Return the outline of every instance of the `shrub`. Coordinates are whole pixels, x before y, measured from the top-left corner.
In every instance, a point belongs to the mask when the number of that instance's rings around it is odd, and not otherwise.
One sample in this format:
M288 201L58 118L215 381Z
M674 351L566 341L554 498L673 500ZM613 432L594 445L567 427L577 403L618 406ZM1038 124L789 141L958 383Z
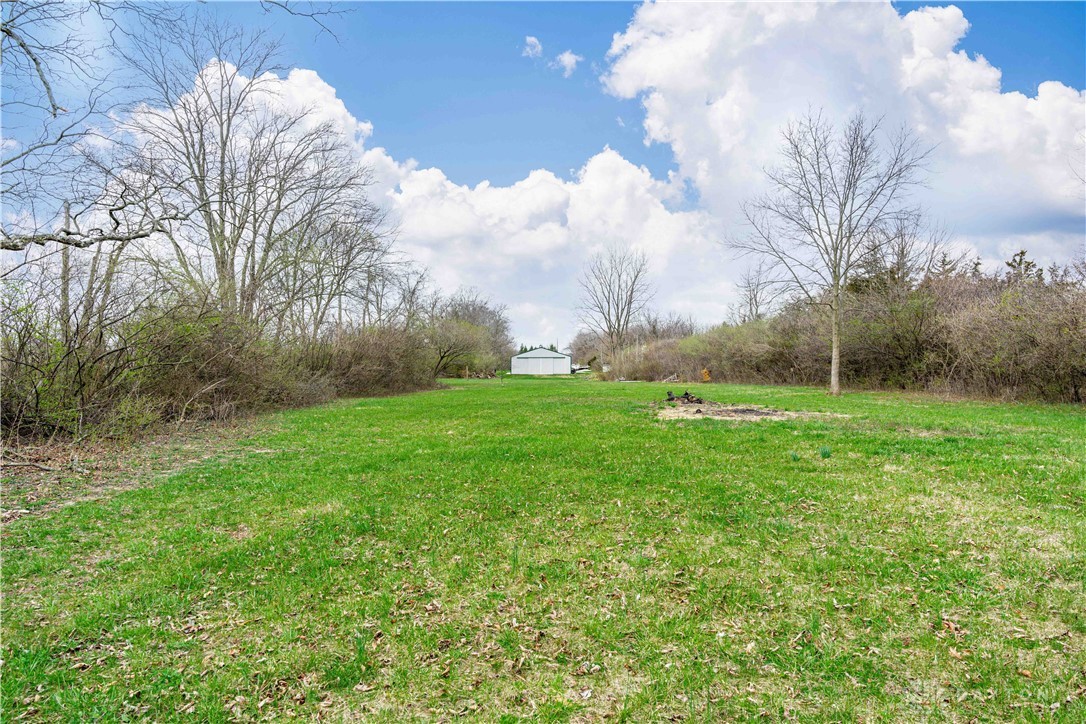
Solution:
M842 378L847 384L874 387L949 389L968 394L1080 402L1086 397L1086 272L1051 268L1044 276L1019 254L1006 274L954 273L932 274L916 282L875 280L852 286L848 297L842 341ZM700 369L709 369L715 382L822 384L828 378L830 339L821 307L795 303L786 305L770 318L723 325L683 339L660 340L621 351L611 369L611 378L658 380L677 375L686 382L700 380Z

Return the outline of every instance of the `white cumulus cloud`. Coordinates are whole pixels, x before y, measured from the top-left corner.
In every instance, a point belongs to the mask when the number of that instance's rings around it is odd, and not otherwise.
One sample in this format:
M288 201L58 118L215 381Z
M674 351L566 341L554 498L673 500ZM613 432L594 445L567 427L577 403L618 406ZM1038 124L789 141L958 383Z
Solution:
M737 205L763 181L762 168L775 162L781 126L809 108L820 108L837 120L859 111L884 119L887 128L909 124L934 149L929 188L919 200L953 231L975 240L985 255L997 253L996 238L1014 234L1048 235L1049 241L1037 244L1065 260L1077 244L1063 232L1076 229L1079 248L1084 225L1081 182L1073 172L1086 166L1083 141L1086 122L1086 93L1055 81L1041 83L1035 96L1001 90L1001 72L982 57L956 49L970 25L959 7L923 8L901 16L889 3L743 4L652 4L640 5L627 29L614 38L603 83L617 97L641 99L646 143L668 144L683 176L695 184L704 205L731 231L742 232L736 225Z
M384 199L400 222L400 237L407 252L428 265L435 279L449 290L461 285L478 287L510 306L516 333L524 337L567 343L575 330L576 280L585 261L593 253L613 244L641 249L649 256L656 279L663 285L662 294L679 293L687 281L675 272L679 249L688 252L687 259L699 258L712 248L712 220L700 210L676 210L682 189L671 181L656 180L644 167L636 166L608 147L588 160L571 179L563 179L546 170L536 170L510 186L494 186L485 181L472 187L453 183L439 169L410 169Z
M522 56L532 58L537 58L541 57L543 50L541 42L535 36L525 36L525 43L522 52Z
M584 60L583 57L574 53L570 50L566 50L554 58L554 60L550 63L550 67L562 70L563 77L568 78L572 75L575 70L578 63Z

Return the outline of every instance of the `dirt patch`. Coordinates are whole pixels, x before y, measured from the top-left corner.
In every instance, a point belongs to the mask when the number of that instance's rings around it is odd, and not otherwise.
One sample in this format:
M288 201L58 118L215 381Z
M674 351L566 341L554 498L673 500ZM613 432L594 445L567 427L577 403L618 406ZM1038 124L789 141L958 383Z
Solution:
M5 441L0 468L0 523L6 524L25 516L43 514L71 504L109 497L123 491L147 485L181 469L206 460L234 455L277 453L273 450L238 447L237 443L262 431L269 431L272 425L267 418L253 417L218 423L195 423L181 430L165 429L137 440L76 444Z
M779 410L759 406L739 405L731 405L703 400L699 403L684 402L660 403L657 413L658 419L666 420L689 419L703 419L708 418L735 421L758 421L789 420L816 416L815 413L807 413Z

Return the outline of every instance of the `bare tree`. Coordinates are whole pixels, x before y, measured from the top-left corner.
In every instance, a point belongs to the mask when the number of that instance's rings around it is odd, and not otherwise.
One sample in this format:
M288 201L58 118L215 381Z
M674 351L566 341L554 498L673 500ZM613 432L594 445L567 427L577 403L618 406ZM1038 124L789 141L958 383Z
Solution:
M307 109L293 109L277 92L278 46L263 34L196 18L168 38L136 47L128 57L134 73L142 79L148 101L123 124L135 147L131 173L145 177L149 186L162 187L159 214L171 207L190 209L185 221L169 225L165 233L181 279L194 289L214 289L223 311L258 321L277 319L281 309L273 283L297 258L298 247L314 248L316 236L345 223L363 223L363 233L376 233L373 214L358 212L369 207L364 193L371 177L339 130L330 123L316 121Z
M51 243L84 248L106 241L128 242L148 238L160 230L161 222L175 217L168 211L163 219L148 218L149 205L142 202L149 191L95 158L91 150L116 142L112 118L120 109L142 100L132 93L130 74L113 63L115 58L183 28L191 10L177 3L130 0L4 0L0 5L0 53L3 59L3 109L5 141L0 159L0 188L7 212L0 227L0 250L21 251L30 246L44 246ZM265 12L279 11L308 19L329 35L332 18L344 11L326 4L288 0L262 0Z
M367 203L363 205L350 217L313 229L300 230L282 252L292 260L282 264L266 290L264 307L274 316L278 339L287 333L296 338L316 342L322 333L330 329L341 331L357 316L356 311L375 278L389 273L388 265L395 263L391 235L383 233L383 211Z
M66 175L62 181L37 175L37 190L28 183L28 177L17 181L11 174L4 179L13 185L4 198L23 213L16 215L13 223L5 223L0 231L0 251L23 251L31 246L44 247L53 244L68 248L84 249L105 243L127 244L166 231L168 222L184 220L185 215L176 206L158 203L167 181L132 172L120 155L124 145L95 133L86 133L80 146L67 150L52 172L63 169ZM87 145L92 138L108 143L109 151L102 152ZM49 221L43 224L36 215L39 208Z
M964 264L966 256L965 252L953 253L948 245L949 235L943 227L926 228L920 214L900 214L875 235L859 269L859 278L864 285L913 287L927 276L937 273L941 269L956 269Z
M426 270L399 257L387 260L377 273L367 272L365 278L359 281L357 289L352 296L356 302L357 324L364 326L391 326L407 332L417 329L423 323L426 291L429 280Z
M739 300L732 308L732 314L735 322L740 324L763 319L769 314L773 304L781 293L780 287L774 283L770 270L765 261L760 259L754 266L747 269L742 275L738 284Z
M751 231L749 236L731 243L739 252L754 254L767 261L777 283L801 293L810 303L824 305L829 311L831 330L830 393L840 395L840 340L844 295L849 280L899 219L917 213L905 205L910 189L920 183L920 176L930 152L906 129L881 139L881 123L857 114L839 131L819 113L810 113L783 130L782 165L766 171L770 187L768 193L743 205L743 211Z
M93 150L110 145L109 114L123 101L124 83L105 67L122 34L118 28L167 24L180 15L176 7L161 3L97 0L75 3L52 0L13 0L0 3L0 31L4 71L3 107L5 142L0 163L1 187L7 211L0 230L0 250L13 251L54 243L85 248L105 241L126 242L150 236L157 228L154 220L132 212L139 206L143 189L132 186ZM87 34L85 27L98 21L109 31L103 34Z
M5 131L2 189L5 205L0 263L0 331L3 337L0 430L79 435L92 430L132 429L159 419L183 420L193 414L223 416L247 404L319 398L340 390L410 389L428 383L431 347L426 344L425 274L393 250L394 233L367 194L369 175L348 135L280 91L275 45L260 34L209 22L184 8L170 27L140 28L161 18L154 2L29 0L2 3ZM466 339L475 355L483 329L452 322L443 328L446 356ZM268 0L263 5L321 22L319 6ZM111 38L80 33L82 21L97 11ZM119 66L106 75L96 63L106 49ZM7 133L22 110L25 132L13 139ZM121 22L129 8L137 25Z
M627 341L631 323L639 317L655 293L648 278L648 259L642 252L613 247L593 257L586 266L579 281L582 292L580 310L580 320L585 326L604 340L608 355L613 359Z
M433 360L432 375L436 377L446 374L453 365L464 362L481 347L485 344L485 330L468 322L454 318L440 317L426 330L426 340L431 349Z
M672 339L679 339L697 334L698 325L692 317L686 317L673 313L663 316L654 311L647 311L642 314L641 318L634 323L629 331L630 335L642 339L646 342L653 342Z

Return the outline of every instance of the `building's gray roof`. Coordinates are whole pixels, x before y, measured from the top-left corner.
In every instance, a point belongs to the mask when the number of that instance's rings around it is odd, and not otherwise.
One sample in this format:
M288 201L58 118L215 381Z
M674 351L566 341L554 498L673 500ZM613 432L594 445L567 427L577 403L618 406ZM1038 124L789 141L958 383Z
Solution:
M539 347L527 351L514 356L513 359L542 358L559 358L557 357L571 358L570 355L545 348Z

